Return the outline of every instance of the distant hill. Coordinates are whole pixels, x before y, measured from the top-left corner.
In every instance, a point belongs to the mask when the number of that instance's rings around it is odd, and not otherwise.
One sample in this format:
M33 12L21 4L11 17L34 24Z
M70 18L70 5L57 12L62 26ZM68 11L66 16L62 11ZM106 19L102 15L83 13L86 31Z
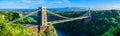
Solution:
M71 11L84 11L89 10L87 8L79 7L65 7L61 8L49 8L49 10L60 12L64 12Z
M29 12L37 10L35 9L0 9L0 11L14 11L25 12Z

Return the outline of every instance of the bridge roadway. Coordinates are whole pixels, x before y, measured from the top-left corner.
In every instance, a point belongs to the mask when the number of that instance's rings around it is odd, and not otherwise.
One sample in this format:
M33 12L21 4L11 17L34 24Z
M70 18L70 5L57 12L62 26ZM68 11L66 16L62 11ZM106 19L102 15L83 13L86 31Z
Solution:
M87 18L89 16L80 16L82 17L72 18L67 19L63 20L60 20L48 22L48 23L53 24L61 23L71 21L81 19Z

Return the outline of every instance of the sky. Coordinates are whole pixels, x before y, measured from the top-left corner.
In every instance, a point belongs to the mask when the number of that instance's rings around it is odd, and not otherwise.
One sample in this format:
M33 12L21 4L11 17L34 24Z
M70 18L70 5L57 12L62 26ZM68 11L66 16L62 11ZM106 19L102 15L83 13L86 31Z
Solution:
M36 9L41 6L44 6L48 8L54 8L67 7L80 7L93 8L106 9L119 9L120 7L120 0L0 0L0 9Z

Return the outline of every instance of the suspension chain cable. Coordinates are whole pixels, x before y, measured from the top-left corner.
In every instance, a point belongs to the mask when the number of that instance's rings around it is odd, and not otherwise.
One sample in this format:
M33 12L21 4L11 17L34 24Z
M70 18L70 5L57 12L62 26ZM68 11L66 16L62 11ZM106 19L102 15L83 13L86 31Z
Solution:
M80 16L82 17L71 18L63 20L60 20L48 22L49 23L53 24L66 22L75 20L87 18L87 16Z
M81 19L88 18L89 16L88 17L89 12L86 13L81 16L75 18L71 18L63 20L60 20L48 22L49 23L53 24L65 22L76 20ZM86 17L86 15L87 15L87 16Z
M47 12L51 14L62 18L66 18L66 19L70 17L67 17L54 13L51 11L47 10Z
M38 12L39 11L41 10L37 10L37 11L32 12L28 14L23 17L19 18L9 22L7 23L11 24L17 21L27 17L32 15Z

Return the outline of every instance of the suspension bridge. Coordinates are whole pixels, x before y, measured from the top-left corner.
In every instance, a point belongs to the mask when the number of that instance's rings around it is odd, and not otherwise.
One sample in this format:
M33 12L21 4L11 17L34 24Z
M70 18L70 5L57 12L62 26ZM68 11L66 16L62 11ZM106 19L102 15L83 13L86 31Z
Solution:
M42 6L43 7L38 7L40 8L36 11L30 13L22 17L9 22L7 23L10 24L11 24L17 21L27 17L33 15L37 13L37 25L39 30L41 31L45 31L47 28L47 26L51 25L49 24L54 24L66 22L72 21L80 19L83 19L85 24L89 22L90 20L91 22L92 17L90 11L87 12L81 16L74 18L66 17L55 13L51 11L46 9L46 7ZM55 16L61 17L62 18L66 18L64 20L50 21L49 23L47 20L47 13L51 14Z

